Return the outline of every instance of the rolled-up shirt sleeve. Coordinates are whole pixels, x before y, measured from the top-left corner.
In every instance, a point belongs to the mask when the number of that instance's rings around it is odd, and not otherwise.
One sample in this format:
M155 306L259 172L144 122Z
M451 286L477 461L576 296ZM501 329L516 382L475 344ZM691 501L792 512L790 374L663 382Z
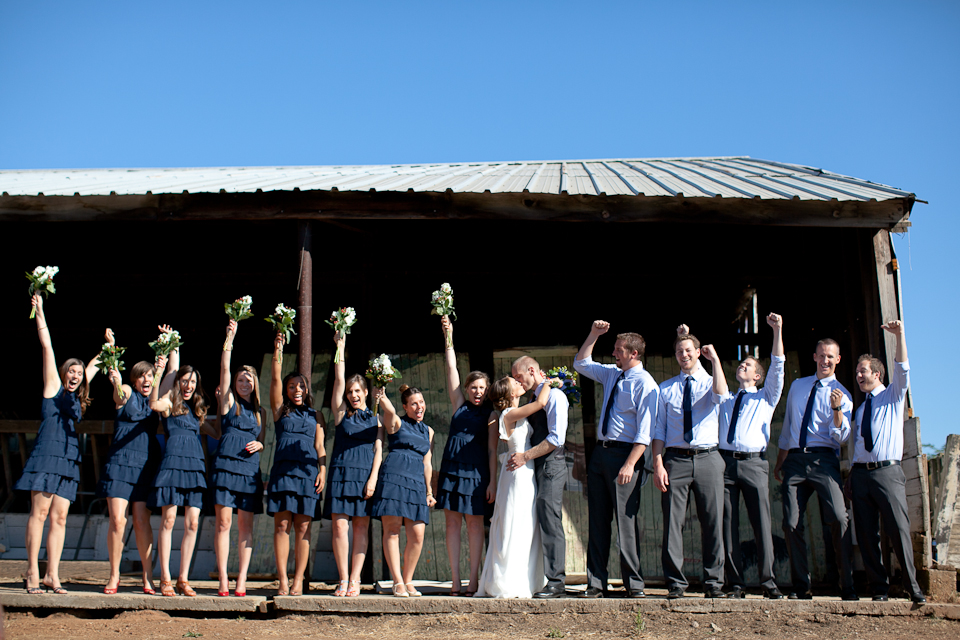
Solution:
M838 443L842 444L846 441L850 434L850 417L853 410L853 403L849 394L844 391L843 400L841 404L843 418L839 428L831 421L831 435Z
M653 418L654 430L653 429L652 439L666 442L667 420L667 412L661 390L658 388L656 396L656 400L655 404L656 408Z
M637 433L634 439L634 444L650 445L652 439L651 435L656 428L660 394L658 386L654 385L642 385L639 398L636 403L637 409Z
M546 441L555 447L559 447L563 445L565 441L565 436L568 426L568 419L569 403L564 393L559 389L551 389L545 409L547 415L548 433Z
M574 360L573 366L576 371L590 379L601 383L605 383L605 374L606 368L601 364L595 361L589 356L581 360Z
M781 397L784 385L784 370L785 356L779 356L771 355L770 367L768 371L763 389L764 398L771 407L776 407Z

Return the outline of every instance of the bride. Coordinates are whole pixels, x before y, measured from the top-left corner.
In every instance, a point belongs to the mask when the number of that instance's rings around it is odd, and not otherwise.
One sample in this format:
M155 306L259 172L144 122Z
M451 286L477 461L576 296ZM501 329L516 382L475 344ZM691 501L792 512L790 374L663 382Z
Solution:
M546 380L535 400L521 407L517 406L524 390L519 382L510 376L493 382L488 395L500 413L499 422L500 439L507 441L508 451L500 456L501 469L487 552L476 597L529 598L544 586L543 556L535 505L536 489L533 460L513 471L508 471L505 465L511 455L530 448L531 428L526 418L545 407L553 380Z

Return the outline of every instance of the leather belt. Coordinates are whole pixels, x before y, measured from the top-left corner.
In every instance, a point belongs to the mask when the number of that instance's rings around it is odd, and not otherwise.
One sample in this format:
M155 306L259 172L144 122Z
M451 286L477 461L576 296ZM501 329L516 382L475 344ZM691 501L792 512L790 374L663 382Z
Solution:
M713 447L695 449L691 448L668 447L665 452L689 457L692 457L700 454L712 452L718 450L718 446L711 446Z
M838 450L830 447L808 447L804 448L793 448L788 450L788 454L801 453L801 454L818 453L828 453L836 455L838 454Z
M628 448L632 449L635 444L626 442L610 440L598 440L597 445L603 448Z
M862 463L853 463L853 468L860 469L873 470L890 466L898 466L902 463L897 460L885 460L887 461L882 461Z
M722 449L720 449L720 454L726 457L730 457L739 460L744 460L762 457L765 455L765 451L755 452L745 452Z

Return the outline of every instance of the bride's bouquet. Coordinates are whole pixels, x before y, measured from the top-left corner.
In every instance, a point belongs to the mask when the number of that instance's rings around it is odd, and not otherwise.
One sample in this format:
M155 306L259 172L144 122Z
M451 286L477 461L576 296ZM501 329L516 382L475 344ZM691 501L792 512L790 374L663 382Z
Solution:
M431 304L433 307L431 314L441 316L452 316L453 321L457 319L454 309L452 289L449 283L443 283L440 289L432 293ZM446 348L452 347L451 337L448 333L446 336Z
M59 268L55 266L38 266L31 272L26 272L26 278L30 281L30 285L28 289L28 295L32 297L36 293L42 293L45 298L56 292L53 281L53 277L58 273ZM32 319L35 317L36 309L32 308L29 318Z
M101 373L108 375L111 370L115 369L119 372L125 370L124 363L120 358L126 349L118 346L105 343L97 357L99 361L97 366ZM119 398L124 399L124 393L121 385L118 389Z
M351 328L356 322L356 311L351 307L344 307L333 311L329 319L324 321L330 326L339 334L344 336L351 333ZM343 361L343 355L342 348L338 346L334 359L335 364Z
M277 331L282 332L286 343L289 343L291 334L296 335L296 332L293 327L296 315L296 311L281 304L277 304L274 314L266 318L265 321L271 324Z
M155 341L148 343L149 347L155 351L155 360L162 356L167 356L173 351L178 349L183 344L179 332L174 330L167 333L161 333Z
M390 382L401 377L400 373L394 368L390 359L386 354L383 354L370 361L365 376L371 380L372 386L384 388ZM373 410L375 415L378 413L379 406L379 401L375 401Z
M567 397L569 404L572 406L581 402L581 392L578 383L578 376L577 372L568 370L567 367L555 367L546 372L549 378L555 378L560 381L552 383L552 388L559 388Z

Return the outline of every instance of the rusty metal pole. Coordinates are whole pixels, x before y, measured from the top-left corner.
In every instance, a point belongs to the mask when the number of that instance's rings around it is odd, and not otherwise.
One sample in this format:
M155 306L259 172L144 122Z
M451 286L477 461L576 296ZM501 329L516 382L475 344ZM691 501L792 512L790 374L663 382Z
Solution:
M298 285L297 331L299 340L298 361L298 371L307 379L307 384L311 385L312 359L312 226L310 221L300 220L298 224L298 238L301 249L300 256L300 273Z

